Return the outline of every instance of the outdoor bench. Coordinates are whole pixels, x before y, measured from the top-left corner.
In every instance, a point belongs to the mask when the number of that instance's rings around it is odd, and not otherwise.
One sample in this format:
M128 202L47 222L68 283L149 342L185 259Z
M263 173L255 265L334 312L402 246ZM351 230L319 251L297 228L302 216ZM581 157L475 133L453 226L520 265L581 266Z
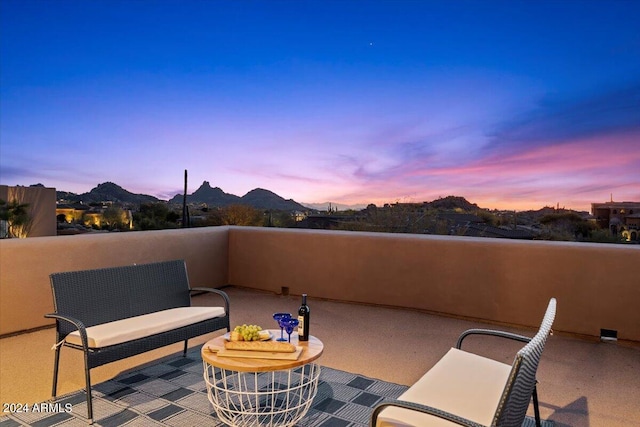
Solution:
M155 263L79 271L55 273L50 275L55 313L44 315L56 320L56 338L52 396L56 398L60 350L62 346L83 351L89 423L93 423L90 370L96 367L178 342L184 342L183 355L186 355L188 339L223 329L230 330L229 315L229 300L226 292L211 288L190 288L185 263L182 259ZM195 292L209 292L220 296L223 307L191 307L191 295Z
M536 372L541 354L555 318L556 300L552 298L549 303L541 325L536 335L532 338L507 332L483 329L470 329L461 334L455 348L451 348L427 373L396 400L383 402L376 406L371 417L371 427L411 426L426 427L461 425L472 427L488 426L507 427L522 427L530 401L533 397L536 426L541 427L536 388ZM512 366L461 350L463 338L471 335L486 335L510 339L527 343L517 352Z

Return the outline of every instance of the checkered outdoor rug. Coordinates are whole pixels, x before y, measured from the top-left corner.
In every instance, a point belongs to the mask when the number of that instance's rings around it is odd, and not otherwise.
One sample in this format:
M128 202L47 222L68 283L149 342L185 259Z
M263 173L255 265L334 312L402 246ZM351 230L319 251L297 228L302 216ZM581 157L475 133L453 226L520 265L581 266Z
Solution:
M220 427L224 426L217 418L208 399L203 376L203 367L199 349L191 349L185 358L180 355L134 372L127 373L93 387L94 426L173 426L177 427L200 426ZM407 387L333 369L322 367L318 391L311 408L305 417L297 425L301 427L367 427L373 406L385 399L398 397ZM52 409L25 413L14 413L0 417L0 427L27 426L39 427L52 426L87 426L86 396L83 390L58 398L55 403L60 404ZM534 426L533 420L527 419L523 427ZM549 427L554 424L546 421L542 427Z

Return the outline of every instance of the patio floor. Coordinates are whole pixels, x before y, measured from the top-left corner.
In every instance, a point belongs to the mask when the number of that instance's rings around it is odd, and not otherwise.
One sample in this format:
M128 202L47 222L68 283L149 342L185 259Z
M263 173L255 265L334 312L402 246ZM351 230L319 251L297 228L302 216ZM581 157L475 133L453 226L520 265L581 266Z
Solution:
M456 341L459 334L466 329L482 327L504 329L531 336L536 331L517 328L508 328L408 310L317 300L310 297L311 317L311 333L324 341L325 350L318 362L322 365L400 384L410 385L423 375ZM640 420L640 343L618 342L601 342L557 333L547 341L538 372L538 389L542 417L554 421L557 426L591 427L598 426L638 426ZM53 355L50 349L56 339L53 328L0 339L0 402L5 403L32 403L44 401L50 397ZM231 296L231 325L247 323L275 329L271 314L278 311L296 312L300 297L275 295L229 286L225 291ZM131 369L181 351L182 345L176 344L92 370L92 382L96 384ZM81 353L65 349L61 359L59 395L83 388L84 384ZM519 345L494 338L470 338L465 341L464 348L510 364ZM211 296L198 296L193 299L196 305L209 305ZM200 345L221 332L190 341L190 346ZM558 311L562 311L562 301L558 301ZM541 319L546 307L540 307Z

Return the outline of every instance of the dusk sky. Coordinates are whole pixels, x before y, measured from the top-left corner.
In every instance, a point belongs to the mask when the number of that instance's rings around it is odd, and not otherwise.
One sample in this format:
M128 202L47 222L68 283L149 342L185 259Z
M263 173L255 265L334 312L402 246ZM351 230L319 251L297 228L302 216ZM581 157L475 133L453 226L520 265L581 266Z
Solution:
M39 184L81 194L104 182L111 181L132 192L152 195L166 200L183 191L184 169L189 173L189 194L205 181L239 197L258 186L303 203L375 204L429 201L454 194L486 208L525 210L553 206L589 211L591 202L640 201L640 1L507 0L271 1L54 1L0 0L0 185Z

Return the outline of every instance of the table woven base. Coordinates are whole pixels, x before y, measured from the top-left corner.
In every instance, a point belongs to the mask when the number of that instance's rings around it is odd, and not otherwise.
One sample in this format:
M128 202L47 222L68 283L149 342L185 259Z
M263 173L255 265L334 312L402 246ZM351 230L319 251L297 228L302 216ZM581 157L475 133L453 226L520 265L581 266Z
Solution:
M207 385L208 398L222 422L234 427L257 426L275 427L280 426L292 426L306 414L317 392L318 380L320 373L320 366L313 363L307 364L293 369L268 372L238 372L221 369L204 362L204 378Z

